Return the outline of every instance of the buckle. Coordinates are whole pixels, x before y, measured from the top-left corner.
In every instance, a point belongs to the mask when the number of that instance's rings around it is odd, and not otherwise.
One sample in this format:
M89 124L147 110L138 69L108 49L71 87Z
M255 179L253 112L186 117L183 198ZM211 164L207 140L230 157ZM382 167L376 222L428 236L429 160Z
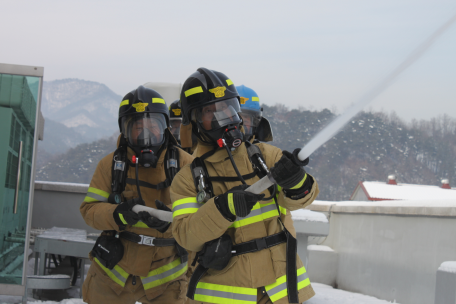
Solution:
M255 239L255 240L257 247L258 251L261 250L266 249L267 247L266 239L264 238L257 238L259 239Z
M167 168L173 167L177 169L178 168L177 161L176 159L169 159L167 162Z
M153 243L153 242L155 238L155 237L148 236L142 235L137 235L142 239L137 243L141 245L152 246L156 246Z

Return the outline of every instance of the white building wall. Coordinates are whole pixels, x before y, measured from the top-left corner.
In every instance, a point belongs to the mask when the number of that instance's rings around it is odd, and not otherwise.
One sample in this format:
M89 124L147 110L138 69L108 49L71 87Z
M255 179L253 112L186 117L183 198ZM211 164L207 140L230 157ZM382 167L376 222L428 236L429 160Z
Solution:
M456 201L446 202L413 202L403 201L399 202L383 201L380 203L375 202L357 203L336 203L332 206L325 205L323 208L331 208L329 236L323 244L333 249L338 254L336 284L341 289L356 292L403 304L427 304L434 303L436 275L437 270L442 262L456 259L456 243L454 239L456 232ZM321 209L323 206L314 206L309 208ZM312 267L311 254L308 268ZM312 272L319 271L313 267Z

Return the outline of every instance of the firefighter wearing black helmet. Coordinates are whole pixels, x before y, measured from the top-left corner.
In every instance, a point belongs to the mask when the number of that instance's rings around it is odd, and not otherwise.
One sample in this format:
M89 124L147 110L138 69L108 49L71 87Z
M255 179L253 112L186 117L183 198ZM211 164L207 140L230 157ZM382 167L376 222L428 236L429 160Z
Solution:
M88 225L103 232L90 253L90 257L93 262L83 286L83 298L86 303L158 303L184 303L187 283L187 261L188 255L184 249L178 245L172 235L171 223L165 222L153 217L147 212L136 213L131 209L137 204L169 211L171 206L169 190L172 179L179 169L192 161L192 157L177 147L177 143L169 131L169 112L163 98L154 90L140 86L124 97L120 103L118 120L120 133L117 151L104 157L99 163L94 174L86 197L80 208L81 214Z
M182 117L181 108L179 104L179 100L174 100L169 107L170 126L170 130L175 139L180 143L180 129L182 122Z
M173 234L177 242L190 251L190 260L194 267L187 295L194 303L230 303L234 300L241 300L245 303L301 303L312 297L314 293L302 261L296 255L296 234L293 226L283 222L292 223L290 211L302 208L312 203L319 191L317 183L311 175L307 174L303 167L308 161L301 162L295 156L299 149L291 153L264 143L253 144L244 140L238 93L231 79L222 73L201 68L187 79L182 88L181 99L183 123L192 125L192 131L198 138L198 147L194 155L195 159L190 166L183 167L172 182L171 197L173 204ZM278 184L258 195L244 190L269 172Z

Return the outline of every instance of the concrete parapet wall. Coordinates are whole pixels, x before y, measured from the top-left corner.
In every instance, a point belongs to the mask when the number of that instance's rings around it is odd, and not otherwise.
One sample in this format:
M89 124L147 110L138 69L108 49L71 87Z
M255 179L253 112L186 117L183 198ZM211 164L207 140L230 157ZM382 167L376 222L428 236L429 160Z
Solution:
M452 260L456 257L456 243L454 239L456 232L456 201L447 200L426 201L389 201L367 202L316 202L307 208L314 211L327 212L330 223L330 232L327 238L322 244L331 247L337 254L337 272L336 283L339 288L372 296L401 304L425 304L434 303L435 296L436 272L442 262ZM324 262L309 250L309 276L315 272L325 273Z
M35 186L33 210L32 225L33 228L42 228L63 227L87 230L89 233L94 232L100 232L87 225L80 214L79 208L85 197L89 186L88 184L80 184L49 182L44 182L36 181Z

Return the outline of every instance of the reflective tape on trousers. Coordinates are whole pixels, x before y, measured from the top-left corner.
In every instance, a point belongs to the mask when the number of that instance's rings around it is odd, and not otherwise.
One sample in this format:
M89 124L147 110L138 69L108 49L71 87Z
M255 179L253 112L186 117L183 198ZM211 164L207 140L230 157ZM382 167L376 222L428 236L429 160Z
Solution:
M177 278L186 272L188 268L188 262L182 263L180 258L179 258L168 264L149 272L147 277L141 277L142 282L145 290L164 284L173 280Z
M238 287L225 285L214 284L202 282L199 282L196 287L194 298L195 301L200 301L209 303L228 304L234 303L237 304L252 304L256 303L257 297L257 289L255 288Z

